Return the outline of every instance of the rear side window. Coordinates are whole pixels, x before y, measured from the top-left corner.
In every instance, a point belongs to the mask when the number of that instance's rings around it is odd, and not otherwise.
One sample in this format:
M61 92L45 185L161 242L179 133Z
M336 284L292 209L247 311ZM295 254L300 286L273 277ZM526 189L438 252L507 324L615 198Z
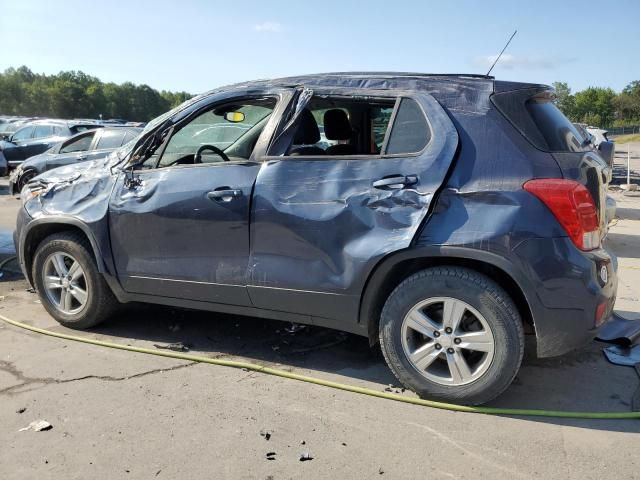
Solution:
M430 129L424 114L421 108L415 100L408 98L403 98L401 102L393 124L387 148L385 154L392 154L415 153L422 151L430 141L431 134Z
M93 132L81 136L78 138L74 138L64 144L59 153L72 153L76 152L87 151L91 145L93 138L94 134Z
M137 133L129 131L127 131L123 140L122 145L123 145L136 138L138 135Z
M121 146L126 132L120 131L105 131L100 138L96 147L97 150L108 149L113 149Z
M493 95L492 100L495 106L534 147L547 152L579 152L589 150L590 146L588 140L562 113L553 102L554 96L552 92L529 89L512 91Z
M53 130L52 126L48 125L37 125L35 129L35 131L34 138L38 139L39 138L43 138L48 137L53 135Z

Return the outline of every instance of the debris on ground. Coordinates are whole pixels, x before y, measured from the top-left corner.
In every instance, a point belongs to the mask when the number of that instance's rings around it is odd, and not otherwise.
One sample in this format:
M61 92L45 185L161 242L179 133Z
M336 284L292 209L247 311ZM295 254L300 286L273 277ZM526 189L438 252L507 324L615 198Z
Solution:
M313 460L314 457L312 456L310 452L307 451L300 454L299 461L301 461L301 462Z
M285 327L284 330L285 332L290 334L294 334L307 328L307 326L305 325L294 323L292 322L289 327Z
M19 430L20 432L30 430L37 432L51 430L53 427L50 423L44 420L38 420L31 422L28 426Z
M306 443L305 439L304 441L303 439L300 443L300 445L305 445Z
M26 407L23 407L16 410L16 413L21 414L25 412L26 411Z
M153 346L159 349L163 349L168 350L179 352L186 352L190 351L191 345L188 345L181 342L175 342L177 343L172 343L164 345L157 344L153 344Z
M268 452L266 455L266 459L269 460L275 460L276 452Z
M269 441L272 435L272 431L268 430L261 430L260 433L261 436L265 438L265 440Z
M378 473L380 474L378 475L383 475L385 473L383 469L381 468L383 467L380 467Z

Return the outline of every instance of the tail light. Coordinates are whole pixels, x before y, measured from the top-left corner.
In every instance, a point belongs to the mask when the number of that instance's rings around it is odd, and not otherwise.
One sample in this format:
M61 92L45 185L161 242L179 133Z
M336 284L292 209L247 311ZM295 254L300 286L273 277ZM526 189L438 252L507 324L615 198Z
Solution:
M538 198L548 207L567 233L575 245L583 251L593 250L600 246L600 234L597 208L591 195L584 185L572 180L560 179L534 179L525 183L523 188Z

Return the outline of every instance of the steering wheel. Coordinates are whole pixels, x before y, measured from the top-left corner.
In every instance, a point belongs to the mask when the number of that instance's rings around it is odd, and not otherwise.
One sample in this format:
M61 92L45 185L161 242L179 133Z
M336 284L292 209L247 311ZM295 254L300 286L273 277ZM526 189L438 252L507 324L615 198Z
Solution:
M193 160L194 164L197 163L202 163L201 153L205 150L210 150L218 155L225 161L230 161L229 157L224 153L224 151L217 147L212 145L205 144L199 147L195 155Z

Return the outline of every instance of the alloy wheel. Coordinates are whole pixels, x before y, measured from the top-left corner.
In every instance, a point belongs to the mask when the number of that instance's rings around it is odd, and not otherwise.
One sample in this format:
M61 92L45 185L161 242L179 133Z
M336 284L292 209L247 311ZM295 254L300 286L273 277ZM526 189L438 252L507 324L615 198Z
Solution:
M449 297L433 297L420 302L411 308L403 320L401 330L403 351L410 363L422 376L440 385L457 386L468 384L480 378L488 369L494 356L495 344L493 333L486 319L475 309L464 301Z
M61 252L57 252L52 254L46 259L42 273L43 277L43 283L46 295L50 302L62 313L69 315L75 314L82 310L86 304L88 299L88 285L85 273L80 264L77 260L67 253Z

